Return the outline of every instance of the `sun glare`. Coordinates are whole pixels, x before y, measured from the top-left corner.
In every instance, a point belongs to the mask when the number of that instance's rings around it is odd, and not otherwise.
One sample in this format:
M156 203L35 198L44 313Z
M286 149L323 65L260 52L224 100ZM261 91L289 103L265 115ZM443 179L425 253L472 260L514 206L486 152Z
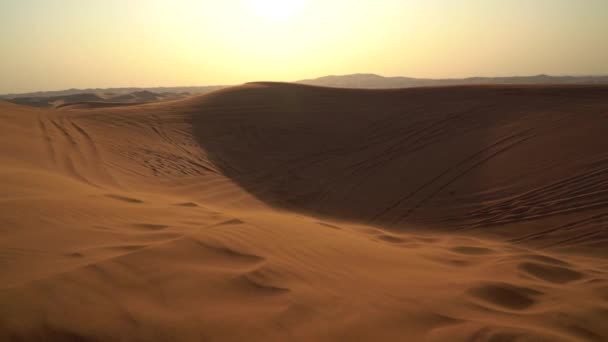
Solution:
M270 20L285 20L290 18L297 14L301 10L305 3L305 0L246 0L246 3L250 10L258 16Z

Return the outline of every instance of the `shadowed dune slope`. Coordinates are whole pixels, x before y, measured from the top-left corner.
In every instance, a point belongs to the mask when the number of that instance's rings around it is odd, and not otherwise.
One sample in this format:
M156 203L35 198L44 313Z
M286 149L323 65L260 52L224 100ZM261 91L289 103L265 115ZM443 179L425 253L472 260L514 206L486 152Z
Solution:
M115 107L77 106L57 110L26 107L0 101L0 341L351 341L605 341L608 337L608 265L606 261L606 218L608 87L471 87L394 90L345 90L259 82L183 100Z
M541 240L539 245L582 244L602 250L607 241L606 224L608 217L608 102L608 87L560 86L548 87L518 86L431 88L381 91L334 89L267 83L247 85L218 92L204 99L204 105L196 106L196 99L191 102L196 111L192 116L196 137L216 166L245 189L266 202L286 209L396 228L411 227L428 227L451 230L463 230L495 228L491 232L522 240Z

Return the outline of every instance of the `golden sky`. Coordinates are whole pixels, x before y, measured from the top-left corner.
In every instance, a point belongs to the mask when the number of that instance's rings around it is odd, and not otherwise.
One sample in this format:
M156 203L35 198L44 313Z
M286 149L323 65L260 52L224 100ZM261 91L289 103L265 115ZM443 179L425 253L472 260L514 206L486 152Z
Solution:
M230 84L259 80L291 81L333 74L366 73L430 78L545 74L608 74L608 1L602 0L208 0L0 0L0 7L0 93L73 88L137 86L164 86Z

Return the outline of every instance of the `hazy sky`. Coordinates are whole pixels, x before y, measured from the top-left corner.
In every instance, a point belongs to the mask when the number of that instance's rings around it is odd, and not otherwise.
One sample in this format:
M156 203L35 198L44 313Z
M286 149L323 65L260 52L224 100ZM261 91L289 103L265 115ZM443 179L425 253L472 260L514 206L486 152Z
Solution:
M326 75L362 72L432 78L447 77L547 74L608 74L608 0L165 0L0 0L0 93L91 87L156 86L231 84L257 80L287 81Z

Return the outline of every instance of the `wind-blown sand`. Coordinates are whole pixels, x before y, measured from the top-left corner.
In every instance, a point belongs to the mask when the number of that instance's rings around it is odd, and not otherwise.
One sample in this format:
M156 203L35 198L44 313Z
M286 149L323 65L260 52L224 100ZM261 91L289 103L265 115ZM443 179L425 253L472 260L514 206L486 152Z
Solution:
M608 86L501 86L371 90L335 89L257 82L179 101L108 107L83 104L56 109L36 109L0 101L0 340L101 340L266 341L270 340L605 341L608 334Z

